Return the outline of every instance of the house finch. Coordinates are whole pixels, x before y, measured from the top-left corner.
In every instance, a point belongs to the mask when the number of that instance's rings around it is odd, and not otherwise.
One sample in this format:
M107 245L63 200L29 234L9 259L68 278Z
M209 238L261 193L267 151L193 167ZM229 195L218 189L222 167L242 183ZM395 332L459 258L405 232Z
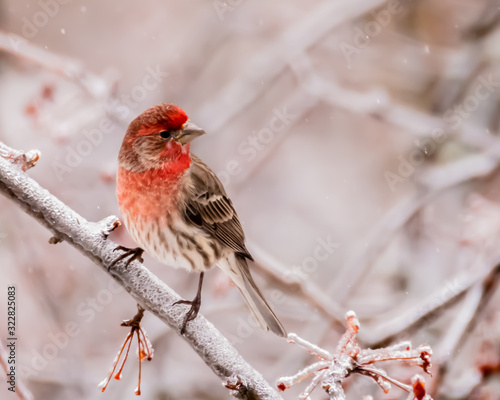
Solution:
M194 300L176 302L192 305L185 317L181 333L185 331L186 324L196 317L201 304L201 290L204 272L216 264L229 276L239 289L262 329L272 331L280 336L286 336L286 332L253 280L246 260L254 260L244 245L245 237L239 219L222 184L214 172L197 157L190 153L190 142L206 132L189 121L183 109L171 104L162 104L150 108L133 120L129 126L120 149L117 182L117 197L126 228L140 247L135 249L128 249L120 258L128 257L141 259L143 250L162 263L200 273L198 291Z

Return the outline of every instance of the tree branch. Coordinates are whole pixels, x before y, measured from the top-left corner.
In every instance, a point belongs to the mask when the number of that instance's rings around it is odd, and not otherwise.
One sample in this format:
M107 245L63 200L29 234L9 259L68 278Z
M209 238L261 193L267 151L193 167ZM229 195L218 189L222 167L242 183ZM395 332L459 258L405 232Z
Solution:
M26 212L51 231L56 239L65 241L76 248L115 279L145 309L152 313L175 330L179 334L187 307L179 306L172 307L173 303L181 299L178 295L144 266L137 262L133 262L126 269L125 262L120 261L108 272L108 266L118 256L113 252L117 244L106 237L119 223L117 217L111 216L97 223L89 222L58 199L6 159L0 157L0 193L14 201ZM209 322L201 314L196 319L190 322L183 337L199 355L203 360L224 383L238 381L237 387L231 387L235 396L242 399L281 399L280 395L264 380L262 376L245 361L222 334Z

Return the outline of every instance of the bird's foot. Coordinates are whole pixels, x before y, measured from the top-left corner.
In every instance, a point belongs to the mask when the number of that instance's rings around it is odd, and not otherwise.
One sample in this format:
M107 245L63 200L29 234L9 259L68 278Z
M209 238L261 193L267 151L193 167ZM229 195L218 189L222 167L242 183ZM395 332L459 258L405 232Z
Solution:
M117 246L113 251L121 250L125 252L121 255L109 265L108 270L109 271L115 264L124 259L128 257L130 257L127 262L125 266L126 269L132 261L137 260L141 263L145 262L142 256L144 252L144 250L138 247L133 249L122 246Z
M182 304L191 305L191 307L184 317L184 319L180 333L182 334L183 336L186 330L186 326L188 322L195 319L198 314L199 310L201 306L201 296L197 296L191 301L185 300L181 300L174 303L173 305Z
M172 305L183 304L191 305L191 307L186 314L180 331L181 335L184 335L186 328L187 323L192 320L195 319L198 314L201 304L201 295L202 287L204 276L204 272L201 272L200 275L197 293L195 297L192 301L184 300L177 301Z

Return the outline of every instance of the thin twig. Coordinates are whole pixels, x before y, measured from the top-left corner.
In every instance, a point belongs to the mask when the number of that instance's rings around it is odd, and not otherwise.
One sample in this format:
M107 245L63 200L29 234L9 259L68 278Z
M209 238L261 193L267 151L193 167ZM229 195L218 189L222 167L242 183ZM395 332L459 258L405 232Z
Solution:
M23 171L25 171L33 167L34 167L40 156L40 152L37 150L32 150L26 153L16 150L12 149L0 142L0 157L6 158L11 160L15 164L20 166Z
M308 400L310 394L319 383L328 394L331 400L345 400L345 394L341 383L350 375L357 373L371 377L387 393L390 389L392 384L410 393L415 391L412 387L388 376L386 371L373 365L376 363L393 360L397 360L412 365L418 365L428 374L431 366L432 349L427 345L421 345L413 349L410 342L403 342L387 348L375 349L362 349L357 342L357 336L360 329L360 325L355 313L351 311L346 314L347 328L338 343L334 353L329 352L293 333L289 333L288 338L290 343L296 343L321 360L304 368L293 375L279 378L276 382L277 387L283 391L299 383L306 378L313 375L313 380L299 397L300 400ZM425 390L421 393L425 395ZM418 398L423 400L423 396Z

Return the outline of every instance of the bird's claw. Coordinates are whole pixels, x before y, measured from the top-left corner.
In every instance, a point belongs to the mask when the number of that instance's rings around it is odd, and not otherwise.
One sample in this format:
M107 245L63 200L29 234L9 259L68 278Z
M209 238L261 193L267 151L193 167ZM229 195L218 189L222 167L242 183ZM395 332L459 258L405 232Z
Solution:
M122 250L125 252L121 255L109 265L108 270L109 271L115 264L124 259L128 257L130 257L128 261L126 262L125 267L126 269L132 261L137 260L141 263L145 262L142 256L144 250L138 247L136 248L131 249L123 246L118 246L112 251Z
M197 296L194 300L190 301L188 300L184 300L176 301L176 302L172 304L175 305L180 304L191 305L190 309L189 309L184 318L184 320L180 332L183 336L186 331L186 326L188 322L194 320L197 316L201 306L201 300L202 299Z
M183 304L191 305L191 307L186 314L180 332L183 336L186 331L186 326L188 322L196 318L198 314L199 310L201 306L201 295L202 287L204 276L204 272L201 272L198 287L197 293L195 297L192 301L182 300L177 301L172 305Z

